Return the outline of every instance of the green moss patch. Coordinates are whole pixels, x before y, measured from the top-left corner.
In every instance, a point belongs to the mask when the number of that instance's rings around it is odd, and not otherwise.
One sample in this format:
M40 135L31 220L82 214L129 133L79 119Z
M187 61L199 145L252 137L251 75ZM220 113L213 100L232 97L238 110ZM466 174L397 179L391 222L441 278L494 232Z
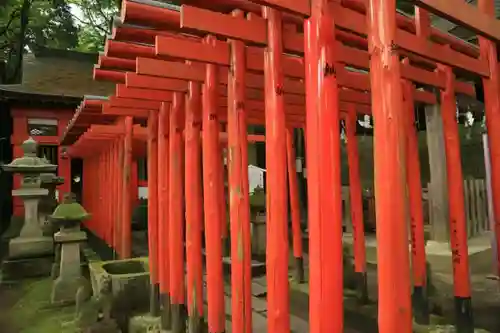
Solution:
M19 289L19 298L12 308L0 314L2 321L8 322L10 327L15 328L15 331L21 333L70 333L77 332L73 323L74 315L74 306L62 307L54 307L50 305L50 295L52 287L52 280L48 279L34 281L34 280L23 282L14 288Z

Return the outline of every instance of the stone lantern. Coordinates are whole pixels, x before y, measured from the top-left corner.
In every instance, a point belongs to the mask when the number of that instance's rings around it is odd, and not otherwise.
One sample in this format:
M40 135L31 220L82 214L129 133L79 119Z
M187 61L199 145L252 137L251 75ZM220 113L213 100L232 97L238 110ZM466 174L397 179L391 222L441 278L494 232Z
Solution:
M81 231L80 226L82 222L90 217L90 216L82 206L74 200L73 194L68 194L63 203L57 206L54 212L50 217L51 221L60 226L60 230L53 236L56 243L60 244L60 255L58 255L59 269L59 273L57 278L53 284L51 299L51 303L63 303L74 302L76 293L78 289L85 281L82 275L81 267L80 244L87 240L86 232Z
M42 198L40 202L39 213L40 223L43 231L45 235L52 237L54 233L58 230L58 226L55 225L50 221L49 216L56 208L58 204L58 201L56 197L56 187L64 183L64 178L56 176L54 173L44 173L40 175L41 179L41 187L48 190L48 195Z
M2 266L3 278L6 279L45 275L50 274L51 267L51 263L53 259L53 241L52 237L44 236L40 223L39 216L39 203L42 198L47 196L49 191L45 188L41 188L41 174L44 173L56 172L57 166L49 163L44 159L37 157L37 142L30 138L21 144L24 152L23 156L14 160L9 164L1 166L4 171L22 175L21 188L12 191L12 195L19 197L23 200L25 209L24 218L24 222L19 235L9 241L9 247L8 260L4 261Z
M258 256L264 256L266 252L266 194L264 190L260 187L256 187L253 192L249 197L250 208L251 218L251 224L252 238L251 242L252 246L252 254Z

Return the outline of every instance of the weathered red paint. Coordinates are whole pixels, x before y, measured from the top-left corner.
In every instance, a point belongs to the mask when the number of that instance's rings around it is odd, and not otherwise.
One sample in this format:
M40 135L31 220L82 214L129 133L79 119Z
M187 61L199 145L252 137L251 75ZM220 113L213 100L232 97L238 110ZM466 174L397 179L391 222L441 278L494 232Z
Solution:
M169 180L170 156L169 152L170 140L170 103L163 103L158 114L158 190L158 221L159 263L160 294L168 295L170 291L170 255L169 242L165 241L170 239L169 230Z
M307 80L308 87L306 124L307 146L308 176L309 184L316 183L309 190L310 218L309 222L310 294L310 309L318 309L310 312L310 332L343 332L342 229L341 193L340 174L340 118L336 69L335 46L331 41L335 32L335 26L331 10L325 0L312 1L312 13L305 25L305 33Z
M242 41L230 40L231 50L231 65L228 81L228 122L227 126L228 136L228 148L229 196L230 221L231 259L231 288L232 330L239 332L252 332L251 273L251 245L249 203L248 166L248 151L245 94L245 46ZM243 17L243 12L237 11L232 14L236 17Z
M351 217L353 232L354 262L355 272L364 274L366 271L366 250L363 213L362 190L359 166L359 156L358 141L356 135L357 113L353 104L351 111L346 114L345 121L345 131L347 142L346 146L348 160L350 201L351 211Z
M201 179L201 145L200 141L201 133L202 108L201 95L201 83L191 82L190 81L186 107L185 128L185 185L186 233L187 278L187 299L188 313L190 317L196 316L199 318L203 317L203 274L202 251L202 234L201 234L203 215Z
M289 127L286 130L286 144L287 160L288 182L292 227L293 253L295 258L302 258L303 256L302 242L301 219L300 204L299 193L296 169L296 159L294 143L293 129Z
M263 17L267 19L268 25L268 43L265 55L266 105L265 121L266 127L266 159L267 201L266 207L267 213L266 254L266 267L268 294L267 298L268 304L268 332L284 333L290 331L289 307L288 254L288 234L286 168L287 164L286 157L286 132L283 90L282 56L283 52L282 25L282 14L274 9L263 7Z
M152 285L153 286L159 283L158 258L158 247L160 240L158 233L158 213L159 209L158 200L158 117L158 112L151 111L148 120L148 141L147 164L148 184L147 182L148 192L148 239L149 255L150 277Z
M404 81L404 108L407 113L405 120L406 152L406 167L408 190L409 211L410 223L411 249L412 255L411 262L413 281L414 287L425 287L427 282L426 267L424 220L423 216L422 191L419 154L418 139L418 135L415 122L414 103L411 92L413 88L411 83Z
M203 136L202 146L203 160L203 182L205 217L204 222L206 253L207 294L208 308L208 325L209 333L221 333L225 332L225 319L224 288L222 263L221 228L221 206L217 200L218 195L216 182L220 179L218 175L220 173L219 164L217 161L219 149L219 137L218 139L219 127L217 97L218 75L216 66L211 64L206 66L206 79L203 94L203 116L202 120ZM215 43L215 37L209 36L206 43Z
M120 254L122 258L131 258L131 218L132 214L131 199L130 187L132 167L132 139L133 117L127 116L124 120L125 131L123 141L123 186L121 190L122 192L122 214L120 223L121 227L120 234Z
M371 79L374 123L378 124L374 128L374 157L377 236L377 258L392 258L392 260L378 260L378 297L379 303L378 320L380 333L390 333L395 332L412 333L412 310L411 305L408 248L405 203L405 177L404 146L405 140L402 129L402 98L399 53L391 49L396 37L396 9L394 0L370 0L368 14L370 18L368 26L369 51L371 55Z
M448 88L441 93L441 112L443 123L443 127L446 155L447 180L449 199L450 242L453 259L454 291L456 297L460 297L467 298L471 296L471 289L470 284L466 216L464 198L463 177L460 152L460 142L458 129L458 125L456 119L456 102L455 93L451 84L453 77L453 73L450 67L442 66L439 68L446 76Z
M175 92L173 102L170 114L170 122L169 171L169 245L170 249L169 253L170 271L170 292L172 304L180 305L185 303L184 259L184 224L183 203L184 199L182 161L183 156L182 139L182 130L183 126L181 116L184 110L184 94Z

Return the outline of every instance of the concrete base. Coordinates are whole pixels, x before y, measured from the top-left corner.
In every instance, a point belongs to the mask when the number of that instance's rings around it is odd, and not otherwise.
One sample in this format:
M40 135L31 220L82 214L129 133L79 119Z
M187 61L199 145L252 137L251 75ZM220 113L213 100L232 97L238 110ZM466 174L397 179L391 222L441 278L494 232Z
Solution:
M135 316L130 318L128 332L131 333L143 333L160 332L161 327L161 322L160 317L154 317L147 315L141 315Z
M484 235L470 239L468 243L469 258L470 270L471 274L489 274L493 273L493 252L491 248L491 240L489 235ZM453 274L452 261L452 256L449 243L444 243L432 241L428 241L426 247L426 256L433 273ZM366 236L366 259L369 264L377 265L377 244L375 236ZM351 234L344 234L344 242L350 249L352 254L352 250L353 239Z
M39 256L50 255L54 254L54 243L52 237L17 237L10 240L9 245L9 249L8 258L30 258Z
M17 259L13 259L5 260L2 264L2 282L16 281L20 279L40 277L46 277L50 276L52 267L53 260L54 260L53 256L44 256L46 257L31 258Z

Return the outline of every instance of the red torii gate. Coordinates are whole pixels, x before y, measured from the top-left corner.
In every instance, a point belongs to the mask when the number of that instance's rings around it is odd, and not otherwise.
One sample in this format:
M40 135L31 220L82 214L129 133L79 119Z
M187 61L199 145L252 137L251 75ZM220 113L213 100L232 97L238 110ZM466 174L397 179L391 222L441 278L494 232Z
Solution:
M122 257L130 257L131 251L131 244L130 239L131 233L130 222L132 206L136 198L132 197L132 193L137 192L137 175L133 175L132 151L137 158L145 155L145 131L140 127L134 126L131 135L127 135L126 122L121 122L114 117L115 125L90 125L79 137L77 141L73 143L68 152L70 156L82 158L84 162L84 175L83 180L84 184L83 201L92 213L92 218L88 223L88 227L99 236ZM99 116L102 105L106 101L87 99L79 109L72 121L72 127L73 131L83 128L89 124L84 123L84 114L90 109L93 117ZM113 121L108 115L101 118L104 123L109 123ZM105 207L101 206L103 201L110 203ZM121 197L116 198L117 193L122 193ZM66 133L67 139L73 133ZM89 191L91 189L97 191L97 194ZM121 191L122 187L128 190ZM125 174L129 169L129 175ZM124 155L125 159L119 157Z
M415 89L408 81L436 87L444 91L440 98L445 126L448 171L449 183L456 291L462 321L456 325L469 332L472 327L464 214L459 150L455 118L455 92L475 95L471 85L454 79L449 66L480 75L486 83L487 116L491 142L493 171L497 169L499 158L494 156L499 149L497 131L498 89L496 51L491 41L481 39L482 54L467 44L430 28L425 12L418 9L416 22L395 14L394 1L372 0L366 2L353 0L328 3L324 0L313 0L311 6L305 1L257 1L292 12L295 16L283 15L275 10L265 9L264 15L268 21L267 37L265 30L266 22L254 14L262 12L260 7L244 1L211 1L252 12L247 21L238 14L234 17L183 5L180 17L173 11L129 1L124 3L122 18L127 19L127 6L136 6L135 22L159 23L155 28L177 30L181 27L268 46L265 60L277 66L253 64L249 59L258 59L258 48L250 58L250 47L246 47L247 59L231 64L230 78L240 83L237 90L229 79L230 110L239 109L238 102L246 99L266 100L266 123L283 130L265 138L283 149L269 149L270 163L268 173L277 176L268 178L273 199L283 203L283 182L276 170L284 165L285 130L284 104L294 105L285 95L291 87L293 95L300 95L300 80L285 81L285 77L306 78L307 101L295 105L307 105L307 111L297 123L303 125L307 116L307 145L310 209L311 303L311 332L342 331L342 282L332 267L339 268L339 255L330 255L333 248L338 253L341 234L327 226L326 219L334 216L335 224L339 223L338 142L336 135L339 131L340 110L348 111L349 103L342 109L343 92L338 86L372 92L364 95L373 101L373 115L375 119L375 154L377 211L379 255L395 259L379 261L379 327L381 332L411 332L411 311L409 299L409 281L400 273L408 270L406 227L404 223L404 160L410 166L410 153L414 148L414 136L409 132L407 143L403 140L405 132L414 130L398 110L412 107L414 101L436 103L438 99L431 93ZM132 58L157 56L212 63L207 68L229 65L230 47L234 57L243 44L235 41L201 43L191 37L177 38L166 32L148 29L141 36L140 29L122 26L115 31L114 36L130 40L156 38L156 50L144 45L108 43L107 53ZM137 59L136 73L121 73L99 69L94 73L125 83L128 87L188 91L184 81L165 79L169 75L161 72L163 61ZM454 17L481 34L495 40L494 20L478 13L465 17L460 13L472 10L466 5L453 3L454 9L441 1L423 0L418 2L439 13ZM278 332L289 331L285 290L269 293L269 327ZM417 231L422 221L415 221L412 225L413 256L426 263L422 235ZM305 54L306 73L295 77L286 70L301 62L282 54L281 46L295 54ZM305 16L304 37L288 33L291 26L284 24L285 30L279 29L281 19L301 24ZM415 194L420 184L409 182L412 217L420 210ZM245 68L265 73L265 97L256 90L254 84L261 89L264 78L247 77ZM340 63L370 69L370 78L363 74L348 73ZM219 96L217 82L201 79L211 87L210 101L215 104ZM335 38L345 44L352 43L370 48L368 54L335 42ZM271 222L282 219L282 205L268 215ZM372 15L367 27L364 14L368 12L383 13L388 22L378 15ZM231 141L237 150L242 146L236 129ZM118 60L122 65L112 67L132 70L131 63L124 60ZM494 196L500 195L497 174L493 179ZM491 5L485 0L480 2L481 9L491 14ZM414 274L422 278L425 268L413 266ZM243 316L246 325L248 318L236 307L234 316ZM272 253L283 256L285 244ZM240 175L231 184L238 184L245 178ZM400 63L399 54L408 57L404 64ZM235 118L228 117L228 124L238 123ZM212 106L213 118L218 114L217 107ZM284 271L277 270L278 277L284 278ZM231 285L241 284L243 279L236 279ZM231 212L236 214L243 205L239 205ZM101 66L105 68L108 59L103 59ZM473 17L479 17L483 23L477 23ZM358 35L368 36L368 42ZM500 213L500 203L494 212ZM334 154L325 159L326 152ZM294 113L286 114L288 120ZM276 237L280 232L270 232ZM333 296L324 298L325 293Z

